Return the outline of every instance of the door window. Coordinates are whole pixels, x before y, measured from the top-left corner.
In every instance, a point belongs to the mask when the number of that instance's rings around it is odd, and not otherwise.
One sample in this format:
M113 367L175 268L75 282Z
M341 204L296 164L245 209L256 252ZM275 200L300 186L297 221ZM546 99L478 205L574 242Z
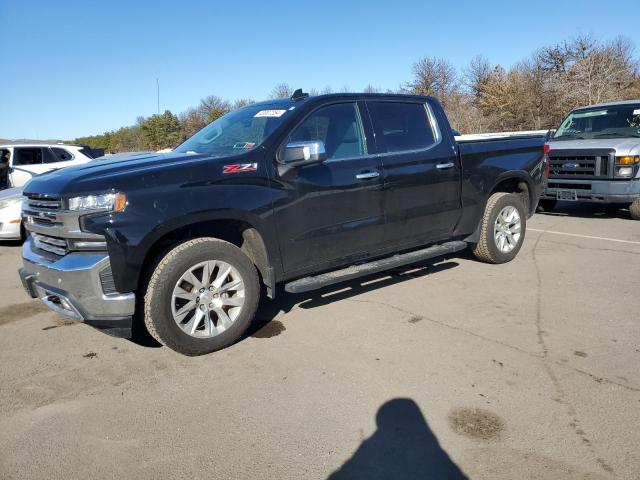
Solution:
M327 159L338 159L356 157L366 154L363 131L356 103L342 103L322 107L315 111L296 128L290 138L290 142L309 141L324 141Z
M381 152L396 152L418 150L428 148L436 143L436 138L425 105L421 103L409 103L391 102L369 101L367 105L371 115L376 135L376 142Z
M70 161L74 158L72 154L68 151L62 148L52 147L50 149L53 155L49 158L45 158L45 163L62 162Z
M10 150L6 149L0 149L0 166L4 165L8 165L10 160Z
M19 165L23 166L32 165L38 165L43 163L43 156L41 148L16 148L14 151L14 165Z

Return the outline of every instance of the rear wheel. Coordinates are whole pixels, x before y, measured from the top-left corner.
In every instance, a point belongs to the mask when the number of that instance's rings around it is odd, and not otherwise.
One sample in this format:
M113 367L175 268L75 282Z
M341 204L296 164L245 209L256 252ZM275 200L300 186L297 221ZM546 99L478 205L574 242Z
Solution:
M497 264L511 261L518 253L524 240L526 228L526 214L519 196L511 193L497 192L490 197L487 203L481 226L480 238L473 250L474 255L481 261Z
M198 238L184 243L170 251L160 262L151 276L144 299L144 320L148 331L156 340L178 352L187 355L203 355L226 347L239 340L250 324L257 309L260 293L258 275L254 265L240 249L230 243L212 238Z
M632 219L636 220L640 220L640 198L637 198L634 202L630 204L629 208Z
M537 210L540 212L549 212L555 209L555 208L557 204L557 200L553 199L541 199L539 202Z

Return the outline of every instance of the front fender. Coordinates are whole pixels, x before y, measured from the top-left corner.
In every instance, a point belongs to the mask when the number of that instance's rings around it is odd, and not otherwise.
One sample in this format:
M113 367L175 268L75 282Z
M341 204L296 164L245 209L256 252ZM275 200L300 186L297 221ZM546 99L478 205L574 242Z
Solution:
M128 194L129 202L125 211L117 214L83 217L82 229L106 236L116 289L124 293L137 290L141 271L154 247L158 242L171 233L192 225L221 220L231 220L241 222L256 230L262 238L271 264L276 268L276 276L281 269L279 250L273 229L271 195L269 183L262 181L247 182L243 184L196 184L181 188L161 189L148 189Z
M258 233L263 241L266 252L266 265L260 265L261 272L264 277L267 267L280 264L279 251L274 241L273 236L268 233L269 226L264 224L259 218L246 212L227 210L222 210L205 214L191 214L169 219L159 224L148 234L140 239L133 238L126 228L118 228L108 227L104 229L116 289L121 292L137 291L143 267L153 253L155 246L164 239L190 226L199 226L218 221L239 221Z

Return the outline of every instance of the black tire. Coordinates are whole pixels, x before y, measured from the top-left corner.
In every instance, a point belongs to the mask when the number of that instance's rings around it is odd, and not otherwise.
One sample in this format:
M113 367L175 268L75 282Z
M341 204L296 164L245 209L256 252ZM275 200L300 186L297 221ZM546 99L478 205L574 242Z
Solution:
M146 328L157 341L182 354L192 356L202 355L219 350L231 345L241 338L249 326L255 315L260 297L259 277L255 267L251 261L239 248L228 242L213 238L206 237L187 241L169 251L156 266L150 277L144 297L143 317ZM209 260L221 260L234 267L239 273L244 284L244 303L240 312L231 325L223 332L215 336L207 338L197 338L183 331L174 320L171 306L173 289L180 278L187 270L197 264Z
M498 264L509 262L515 258L521 247L524 241L526 230L526 213L519 196L515 194L500 192L492 194L487 203L482 220L479 242L473 247L473 254L479 260L487 263ZM508 252L501 251L496 244L494 226L499 213L508 206L515 207L520 217L521 227L520 236L514 248Z
M629 208L630 214L632 219L636 220L640 220L640 198L637 198L634 202L630 204Z
M550 212L554 210L557 204L557 200L553 199L541 199L538 204L537 211L542 212Z

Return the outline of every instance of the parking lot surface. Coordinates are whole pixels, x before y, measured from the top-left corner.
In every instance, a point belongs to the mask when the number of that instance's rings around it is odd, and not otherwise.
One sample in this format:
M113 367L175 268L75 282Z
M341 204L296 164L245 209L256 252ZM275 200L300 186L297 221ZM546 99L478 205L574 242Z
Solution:
M21 262L18 245L0 245L0 478L240 478L245 479L400 478L559 479L640 478L640 223L628 219L628 212L602 207L561 205L558 212L532 217L522 251L513 263L496 266L476 262L467 254L364 279L306 295L282 294L274 303L265 302L248 337L229 349L199 358L183 357L165 348L116 339L47 311L38 301L28 299L15 272Z

